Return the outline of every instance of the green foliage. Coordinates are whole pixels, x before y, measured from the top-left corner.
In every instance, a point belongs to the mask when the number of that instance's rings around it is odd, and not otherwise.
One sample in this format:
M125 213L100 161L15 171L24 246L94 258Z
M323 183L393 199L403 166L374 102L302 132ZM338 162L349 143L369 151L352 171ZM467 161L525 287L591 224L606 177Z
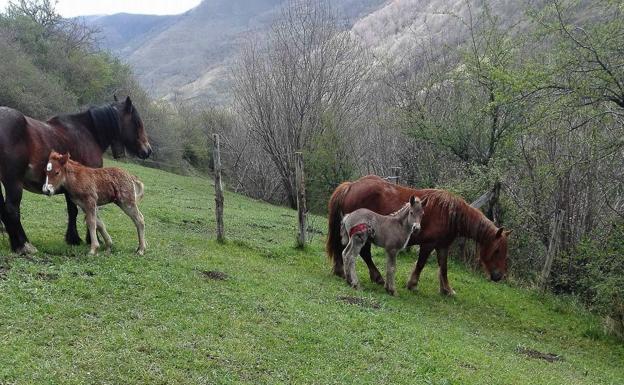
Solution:
M304 157L306 180L306 192L308 209L316 213L326 213L327 209L327 203L334 189L341 183L351 179L355 174L355 167L353 158L353 154L348 152L349 146L345 137L337 130L330 127L315 137L312 144L311 149L305 152Z
M0 77L1 104L11 106L37 118L47 118L53 113L68 112L82 106L109 101L117 90L127 87L133 81L128 67L105 52L94 52L91 45L93 32L86 27L61 18L55 11L52 3L48 1L21 1L10 6L5 14L0 14L0 52L5 59L0 63L0 71L4 76Z
M77 102L75 95L65 90L58 78L45 73L38 69L33 63L30 57L0 37L0 56L2 60L0 64L0 105L7 105L22 111L28 115L36 117L46 117L64 110L70 110Z
M589 299L592 307L610 319L610 331L624 339L624 223L615 224L608 233L593 240L587 240L580 244L577 254L585 262L583 274L579 277L582 282L589 290Z

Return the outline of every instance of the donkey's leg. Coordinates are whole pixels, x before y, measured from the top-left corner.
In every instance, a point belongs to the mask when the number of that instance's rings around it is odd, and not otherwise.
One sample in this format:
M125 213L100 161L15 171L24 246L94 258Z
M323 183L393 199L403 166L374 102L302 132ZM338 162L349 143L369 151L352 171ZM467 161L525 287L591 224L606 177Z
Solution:
M387 256L386 277L385 290L391 295L396 295L397 293L395 286L395 278L396 262L396 258L397 250L387 250Z
M104 241L107 250L110 251L112 246L112 239L107 231L105 226L103 222L99 217L100 216L96 216L96 222L97 230L102 237Z
M137 207L136 203L132 203L128 204L123 204L120 206L125 213L132 219L137 229L138 237L139 241L139 245L136 251L137 254L142 255L144 254L146 248L146 244L144 234L145 223L144 222L144 218L142 214Z
M350 245L349 250L346 254L345 266L344 266L346 278L348 283L356 290L360 289L359 281L357 276L356 267L356 259L362 247L367 240L359 234L354 234L351 238L349 243Z
M71 201L69 194L65 193L65 197L66 201L68 217L68 224L65 236L65 240L67 244L74 245L79 245L82 241L78 234L76 222L78 213L78 209L75 203ZM86 241L89 242L89 240Z
M447 274L447 266L448 248L437 248L436 252L439 268L440 292L441 294L450 296L455 295L455 291L451 287L448 281Z
M349 272L346 268L349 257L352 252L352 244L353 246L352 238L349 238L349 240L347 244L342 251L341 255L342 257L341 265L343 270L344 275L342 276L348 281L346 282L350 283L350 277Z
M425 245L420 245L419 256L407 285L408 290L415 290L418 284L419 279L422 271L433 249L431 246Z
M361 249L360 254L362 258L366 263L369 270L369 274L371 281L375 283L380 285L384 285L384 280L381 274L374 263L372 258L371 247L371 243L367 242Z
M20 207L23 190L21 186L14 182L5 182L6 199L3 206L2 215L10 240L12 250L19 254L33 254L37 252L37 249L29 243L20 220Z

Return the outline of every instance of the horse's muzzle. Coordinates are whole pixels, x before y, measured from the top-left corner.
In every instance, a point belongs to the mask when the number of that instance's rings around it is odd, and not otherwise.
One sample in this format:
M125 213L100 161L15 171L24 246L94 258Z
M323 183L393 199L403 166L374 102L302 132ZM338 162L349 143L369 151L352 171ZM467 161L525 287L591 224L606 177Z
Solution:
M494 270L491 274L490 276L491 280L495 282L499 282L503 277L503 274L499 273L501 272L497 270Z
M139 158L143 159L147 159L153 152L151 146L148 144L146 145L141 146L141 149L138 154Z
M42 187L42 191L44 195L50 196L54 195L55 192L53 187L51 186L53 185L45 185Z

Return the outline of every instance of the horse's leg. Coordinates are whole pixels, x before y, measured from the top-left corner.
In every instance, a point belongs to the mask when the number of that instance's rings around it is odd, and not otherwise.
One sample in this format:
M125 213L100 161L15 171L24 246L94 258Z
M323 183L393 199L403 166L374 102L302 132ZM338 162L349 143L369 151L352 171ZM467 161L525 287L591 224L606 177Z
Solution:
M440 292L441 294L450 296L455 295L455 291L450 287L447 276L447 267L448 247L446 248L440 248L436 249L436 252L439 268Z
M75 203L71 201L71 199L68 193L65 193L65 197L66 201L68 217L68 224L66 232L65 239L66 243L72 245L79 245L82 241L79 236L77 229L76 221L78 213L78 209ZM87 239L87 243L91 243L89 239Z
M375 283L380 285L384 285L384 280L381 274L374 263L372 258L371 247L371 242L367 242L363 246L360 251L360 255L367 265L369 270L369 274L371 281Z
M396 262L396 258L397 250L387 250L386 282L385 287L386 291L391 295L396 295L397 293L395 286L395 276Z
M146 247L144 232L145 225L144 218L137 206L135 202L130 204L125 204L119 205L122 209L133 221L137 229L138 237L139 241L139 245L136 251L137 254L142 255L144 254Z
M87 202L84 206L85 216L85 220L87 227L91 240L90 254L95 255L100 245L99 244L96 232L97 230L97 205L93 202Z
M419 279L422 271L428 259L431 252L432 252L433 248L425 245L420 246L419 256L407 285L408 290L415 290L418 284Z
M102 220L96 214L96 224L97 230L102 237L104 241L107 251L110 251L112 247L112 239L107 231L105 226Z
M20 207L23 190L21 186L16 183L8 183L4 182L6 197L2 209L2 218L9 236L12 250L19 254L33 254L37 252L37 249L29 243L26 235L20 221Z
M337 276L342 278L346 278L346 276L344 270L344 265L343 260L344 259L340 258L339 254L336 254L333 259L333 274ZM344 253L344 247L341 254Z

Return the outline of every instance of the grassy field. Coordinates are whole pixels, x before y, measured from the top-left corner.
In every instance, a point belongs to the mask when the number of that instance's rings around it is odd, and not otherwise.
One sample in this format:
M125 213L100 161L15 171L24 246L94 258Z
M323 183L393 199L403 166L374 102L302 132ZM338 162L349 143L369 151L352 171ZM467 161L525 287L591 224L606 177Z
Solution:
M306 251L295 250L296 212L226 193L225 221L228 243L221 245L214 241L214 188L209 180L179 176L125 164L146 183L146 196L141 206L147 222L148 251L143 258L133 254L137 241L132 222L115 206L106 207L101 213L115 243L113 253L90 257L86 246L68 247L62 242L66 220L63 197L48 198L25 193L22 213L26 231L39 253L31 258L9 256L8 238L0 241L0 246L0 334L0 384L241 384L624 384L624 345L601 335L600 321L573 302L489 281L452 263L449 276L458 296L448 299L438 294L435 263L426 268L416 294L403 289L415 255L402 255L398 262L399 297L389 297L382 288L369 282L364 264L358 261L358 272L365 288L357 293L331 274L323 250L325 219L312 217L312 244ZM555 353L560 359L550 363L538 353ZM378 249L376 257L383 267L383 256Z

